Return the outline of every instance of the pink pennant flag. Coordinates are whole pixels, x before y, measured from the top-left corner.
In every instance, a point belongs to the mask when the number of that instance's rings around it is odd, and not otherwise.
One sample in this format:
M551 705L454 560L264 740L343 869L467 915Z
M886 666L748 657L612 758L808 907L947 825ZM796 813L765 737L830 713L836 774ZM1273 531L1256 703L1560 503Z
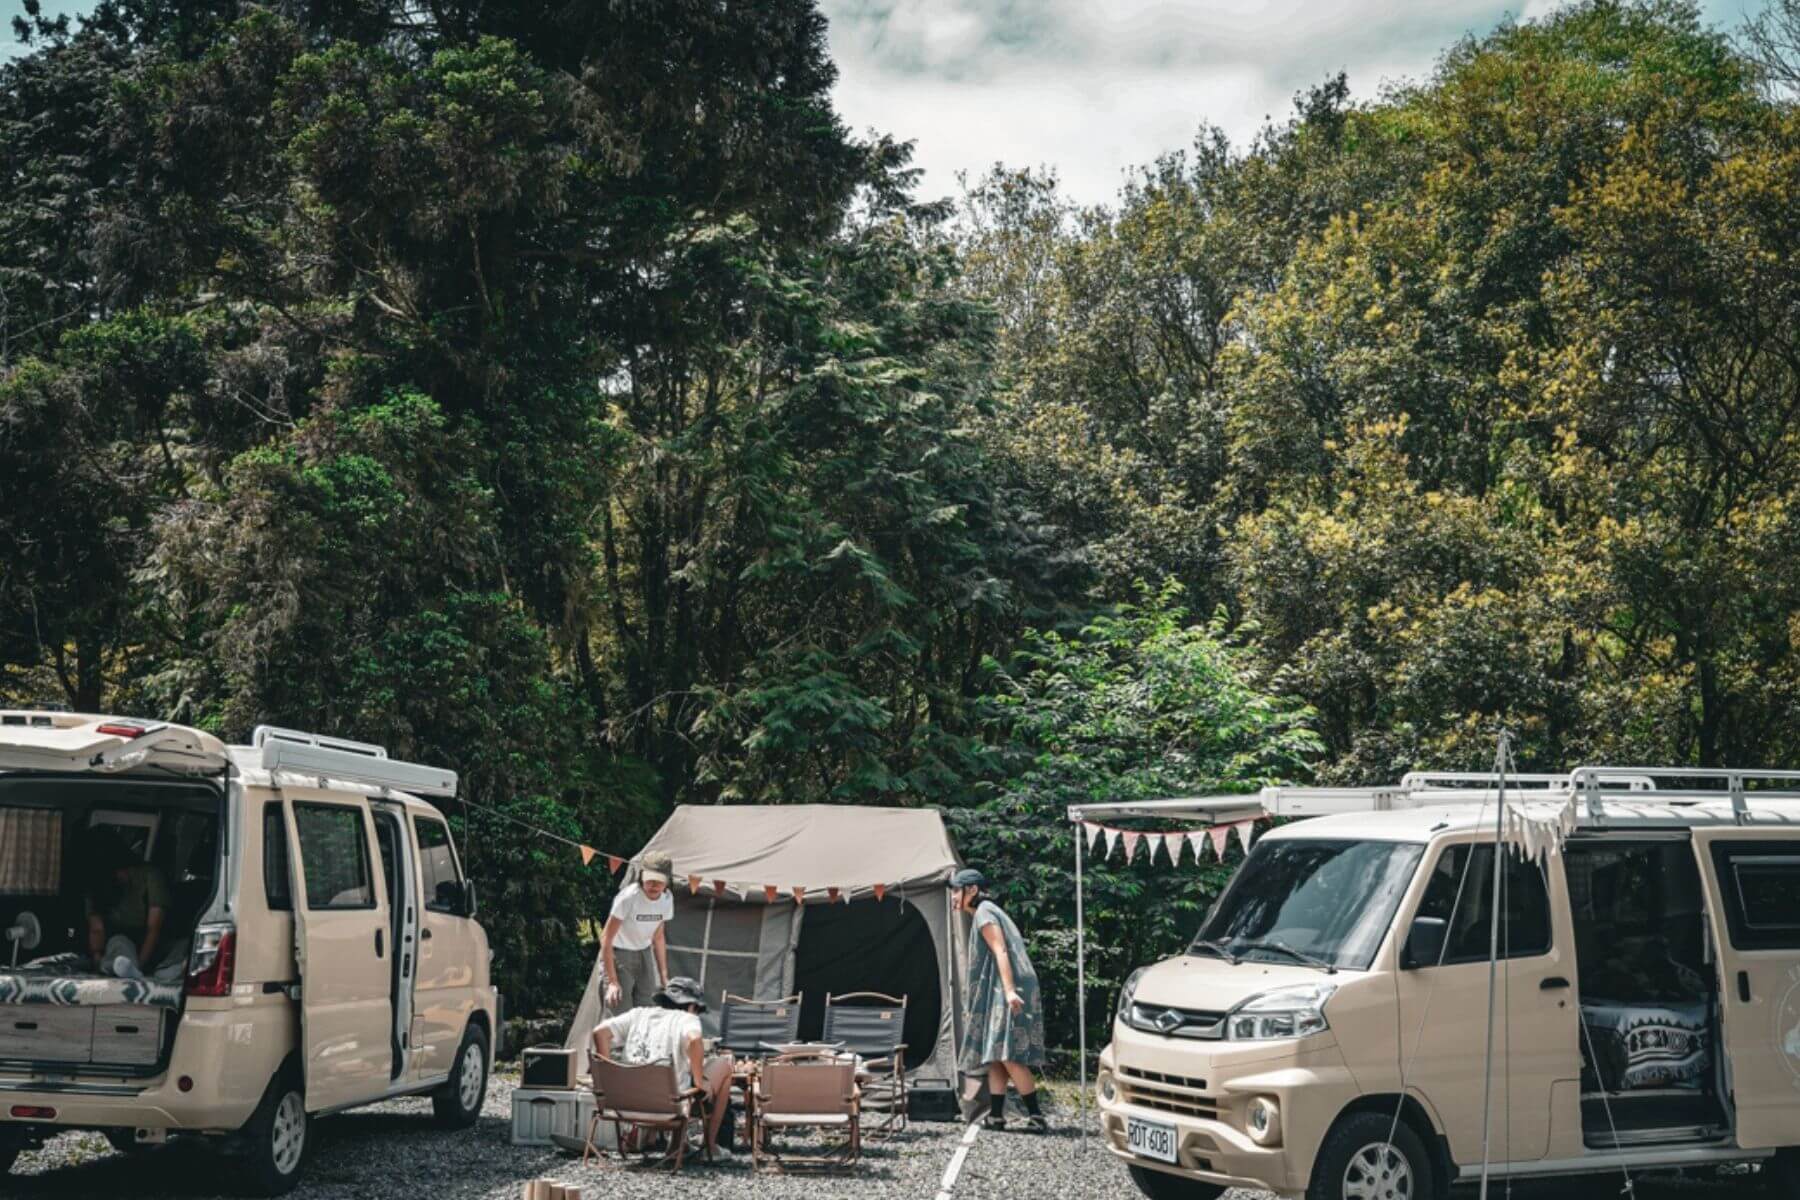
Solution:
M1165 845L1165 835L1161 833L1147 834L1147 863L1153 865L1158 851L1163 849Z
M594 848L586 845L580 845L579 850L584 868L589 865L598 853Z
M1125 860L1127 864L1131 863L1135 857L1137 846L1142 836L1139 832L1132 831L1125 831L1123 835L1125 847Z
M805 901L806 888L802 886L793 886L792 893L797 906L803 906Z
M623 864L623 860L618 856L608 855L607 860L609 872L613 874L617 874Z
M766 902L771 904L775 902L779 890L777 885L764 885L764 891Z
M1255 832L1255 820L1247 820L1235 823L1232 827L1236 833L1239 841L1246 853L1250 851Z
M1102 831L1101 827L1095 823L1083 821L1083 828L1087 841L1087 848L1091 852Z
M687 884L690 896L698 896L702 882L702 877L698 875L689 875L687 878Z
M827 887L828 902L834 904L838 901L840 894L840 887Z
M888 886L884 883L877 883L872 885L873 895L878 902L884 899L886 892Z
M725 880L713 880L712 885L715 897L719 898L723 898L725 894L727 885Z
M1217 859L1223 863L1229 842L1230 828L1226 826L1212 826L1206 832Z

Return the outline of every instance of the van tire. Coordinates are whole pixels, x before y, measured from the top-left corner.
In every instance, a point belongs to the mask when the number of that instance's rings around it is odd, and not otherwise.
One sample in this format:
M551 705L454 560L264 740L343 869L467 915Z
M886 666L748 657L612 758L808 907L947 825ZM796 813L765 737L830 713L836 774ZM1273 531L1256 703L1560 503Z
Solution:
M1800 1200L1800 1148L1791 1148L1779 1152L1774 1159L1768 1161L1762 1169L1761 1174L1767 1193L1785 1200Z
M302 1175L311 1140L311 1119L305 1108L303 1080L300 1071L290 1064L275 1074L257 1108L240 1132L243 1151L240 1169L245 1194L266 1197L281 1196L291 1191Z
M146 1153L155 1147L150 1144L137 1142L134 1129L117 1128L104 1130L104 1137L117 1153L128 1155L136 1155Z
M480 1117L488 1085L488 1044L485 1032L472 1023L466 1030L453 1061L449 1080L431 1094L435 1119L439 1126L448 1129L463 1129L474 1125Z
M1372 1170L1401 1171L1404 1182L1396 1194L1402 1200L1437 1200L1439 1193L1431 1156L1417 1132L1403 1120L1396 1126L1391 1116L1373 1112L1360 1112L1342 1118L1327 1137L1315 1161L1305 1200L1347 1200L1346 1182L1354 1167L1358 1173Z
M1128 1167L1130 1177L1140 1192L1150 1200L1216 1200L1226 1190L1221 1186L1184 1178L1167 1173L1133 1165Z
M31 1144L27 1135L21 1130L0 1128L0 1175L5 1175L9 1173L19 1155L29 1148Z

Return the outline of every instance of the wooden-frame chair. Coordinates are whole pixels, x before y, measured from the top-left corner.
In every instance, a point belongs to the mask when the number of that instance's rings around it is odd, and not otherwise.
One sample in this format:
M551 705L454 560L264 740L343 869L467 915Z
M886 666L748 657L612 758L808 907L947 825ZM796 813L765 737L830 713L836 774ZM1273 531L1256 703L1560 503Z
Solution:
M862 1087L862 1110L872 1118L879 1114L880 1122L864 1131L872 1138L903 1131L907 1125L908 1094L906 1080L904 1031L907 999L874 992L827 995L822 1040L828 1043L839 1044L862 1059L867 1078Z
M853 1056L813 1051L776 1056L764 1062L758 1074L751 1143L753 1169L760 1170L766 1161L782 1169L798 1166L849 1169L859 1161L861 1152L860 1096L856 1081L856 1064ZM807 1156L777 1153L770 1145L769 1134L801 1128L842 1131L842 1143L823 1154Z
M591 1155L600 1160L606 1156L594 1141L603 1121L613 1124L619 1160L680 1170L684 1160L689 1126L695 1123L705 1124L702 1102L706 1094L701 1087L679 1088L675 1064L661 1062L630 1066L590 1052L591 1087L595 1098L595 1109L587 1131L582 1159L584 1167ZM669 1145L659 1154L643 1135L661 1133L669 1135ZM702 1138L703 1152L710 1162L711 1151Z

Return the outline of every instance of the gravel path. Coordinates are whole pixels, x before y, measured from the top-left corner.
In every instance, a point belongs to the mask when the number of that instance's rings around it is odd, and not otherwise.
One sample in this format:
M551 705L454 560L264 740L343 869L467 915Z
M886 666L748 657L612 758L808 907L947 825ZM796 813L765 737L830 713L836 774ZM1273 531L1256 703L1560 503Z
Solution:
M965 1130L954 1124L918 1124L902 1137L870 1147L856 1175L752 1175L747 1155L712 1166L690 1164L674 1192L666 1172L586 1167L554 1150L511 1147L507 1142L513 1081L496 1077L477 1128L449 1134L431 1126L429 1104L420 1100L399 1101L321 1121L315 1127L312 1157L294 1200L358 1200L407 1195L423 1200L517 1200L520 1182L541 1176L583 1186L591 1200L808 1200L865 1197L871 1200L931 1200ZM67 1135L23 1157L0 1190L9 1196L56 1197L60 1200L211 1200L227 1185L224 1162L202 1148L177 1144L141 1155L121 1156L95 1135ZM1041 1137L983 1131L970 1150L954 1190L954 1200L1038 1200L1045 1197L1079 1197L1090 1200L1142 1200L1124 1169L1090 1137L1084 1148L1075 1133L1072 1111L1050 1108L1054 1132ZM1644 1183L1638 1189L1639 1200L1724 1200L1746 1194L1745 1180L1700 1183ZM1619 1180L1608 1178L1514 1189L1520 1200L1584 1200L1618 1193ZM1268 1200L1253 1193L1238 1192L1229 1200Z

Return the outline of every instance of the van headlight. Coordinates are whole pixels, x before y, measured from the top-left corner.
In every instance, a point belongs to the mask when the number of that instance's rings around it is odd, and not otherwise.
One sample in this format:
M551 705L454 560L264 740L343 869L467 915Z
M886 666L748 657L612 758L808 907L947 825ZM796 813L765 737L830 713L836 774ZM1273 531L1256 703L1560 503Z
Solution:
M1149 967L1139 967L1128 976L1121 989L1116 1010L1116 1016L1130 1025L1129 1014L1139 983Z
M1242 1004L1226 1018L1227 1039L1235 1041L1251 1041L1301 1038L1327 1030L1329 1026L1323 1010L1326 1003L1337 989L1331 984L1312 984L1278 990L1255 997Z

